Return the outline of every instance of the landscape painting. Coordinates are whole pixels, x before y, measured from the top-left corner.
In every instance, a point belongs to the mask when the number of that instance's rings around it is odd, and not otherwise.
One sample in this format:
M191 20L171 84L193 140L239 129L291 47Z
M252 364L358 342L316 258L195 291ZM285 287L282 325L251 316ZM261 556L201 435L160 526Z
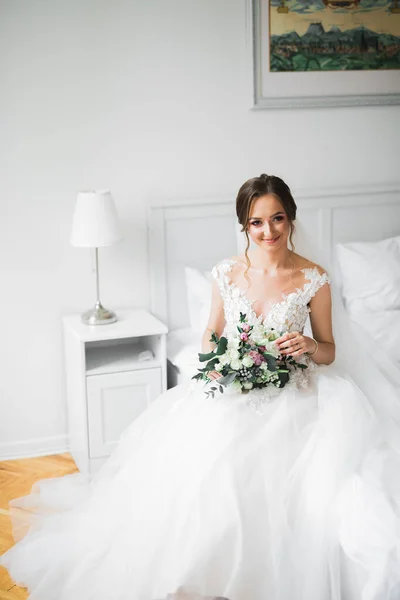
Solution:
M400 0L269 0L269 44L270 72L276 72L389 70L400 69Z

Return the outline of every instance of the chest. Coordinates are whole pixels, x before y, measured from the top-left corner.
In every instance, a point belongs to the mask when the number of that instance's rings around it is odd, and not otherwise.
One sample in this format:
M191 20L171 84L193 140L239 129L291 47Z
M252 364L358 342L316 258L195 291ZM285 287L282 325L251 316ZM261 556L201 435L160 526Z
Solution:
M244 292L235 286L229 286L224 299L224 309L226 321L231 326L235 328L241 313L245 313L250 323L262 322L268 327L273 328L279 332L296 331L303 330L310 310L308 305L309 299L307 294L302 290L298 290L287 295L282 293L280 299L274 302L261 303L248 297Z

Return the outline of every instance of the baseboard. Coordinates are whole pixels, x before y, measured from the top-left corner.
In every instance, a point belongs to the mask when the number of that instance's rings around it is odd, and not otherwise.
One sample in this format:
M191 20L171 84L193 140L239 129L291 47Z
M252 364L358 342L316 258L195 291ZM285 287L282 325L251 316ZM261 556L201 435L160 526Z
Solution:
M52 436L14 442L6 442L0 443L0 461L27 458L31 458L68 452L68 438L66 434L62 435Z

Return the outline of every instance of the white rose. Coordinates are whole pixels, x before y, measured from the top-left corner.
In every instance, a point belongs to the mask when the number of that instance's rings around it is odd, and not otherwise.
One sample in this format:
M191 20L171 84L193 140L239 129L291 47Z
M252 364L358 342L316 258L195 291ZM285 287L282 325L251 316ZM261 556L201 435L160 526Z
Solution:
M243 366L248 367L248 368L253 366L254 363L250 356L246 355L242 360Z
M230 358L227 353L221 355L217 358L219 358L219 362L223 365L229 364L230 362Z
M255 344L264 345L265 335L261 332L255 332L257 333L251 332L251 338L252 340Z
M228 348L231 349L238 350L240 342L240 340L238 337L234 337L229 340Z
M266 344L266 351L272 354L273 356L278 357L279 353L279 349L277 347L274 343L269 342Z
M216 371L221 372L223 370L224 366L223 364L219 363L218 363L215 368Z
M242 364L243 363L239 360L234 360L232 361L231 362L231 368L236 371L237 371L241 368Z
M242 391L242 387L240 381L236 380L234 380L228 387L234 391L238 393L241 393Z
M251 382L245 382L243 385L244 388L249 390L253 387L253 383Z
M238 350L233 348L231 349L229 349L227 353L231 360L232 361L237 360L240 358L240 354Z

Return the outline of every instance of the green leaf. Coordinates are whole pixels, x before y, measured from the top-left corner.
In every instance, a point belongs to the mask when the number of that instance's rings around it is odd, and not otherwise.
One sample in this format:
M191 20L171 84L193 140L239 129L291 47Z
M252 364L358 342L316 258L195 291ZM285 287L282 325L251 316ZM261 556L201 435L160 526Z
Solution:
M200 362L204 362L209 360L214 357L215 357L215 352L210 352L208 353L198 353L199 359Z
M201 380L203 378L203 374L202 373L198 373L194 375L194 377L193 375L191 379Z
M236 377L236 372L232 372L218 379L218 383L221 385L228 385L234 381Z
M214 386L213 386L206 392L205 393L206 397L209 397L211 395L212 398L214 398L215 392L217 388Z
M217 348L215 350L208 353L198 353L199 359L200 362L204 362L209 360L215 357L215 356L219 356L225 353L227 347L228 341L226 337L221 337L218 342Z
M281 383L281 387L284 387L289 380L289 375L288 371L280 370L278 373L279 379Z
M226 351L228 343L228 341L226 337L221 337L218 344L216 352L217 356L219 356L223 355Z
M214 370L215 366L219 363L219 361L218 357L215 357L206 364L206 370L209 371Z
M219 337L218 336L214 331L211 336L211 339L209 341L214 343L217 344L218 344L219 340Z
M272 354L265 352L263 355L267 364L268 368L269 371L274 372L277 370L277 360Z

